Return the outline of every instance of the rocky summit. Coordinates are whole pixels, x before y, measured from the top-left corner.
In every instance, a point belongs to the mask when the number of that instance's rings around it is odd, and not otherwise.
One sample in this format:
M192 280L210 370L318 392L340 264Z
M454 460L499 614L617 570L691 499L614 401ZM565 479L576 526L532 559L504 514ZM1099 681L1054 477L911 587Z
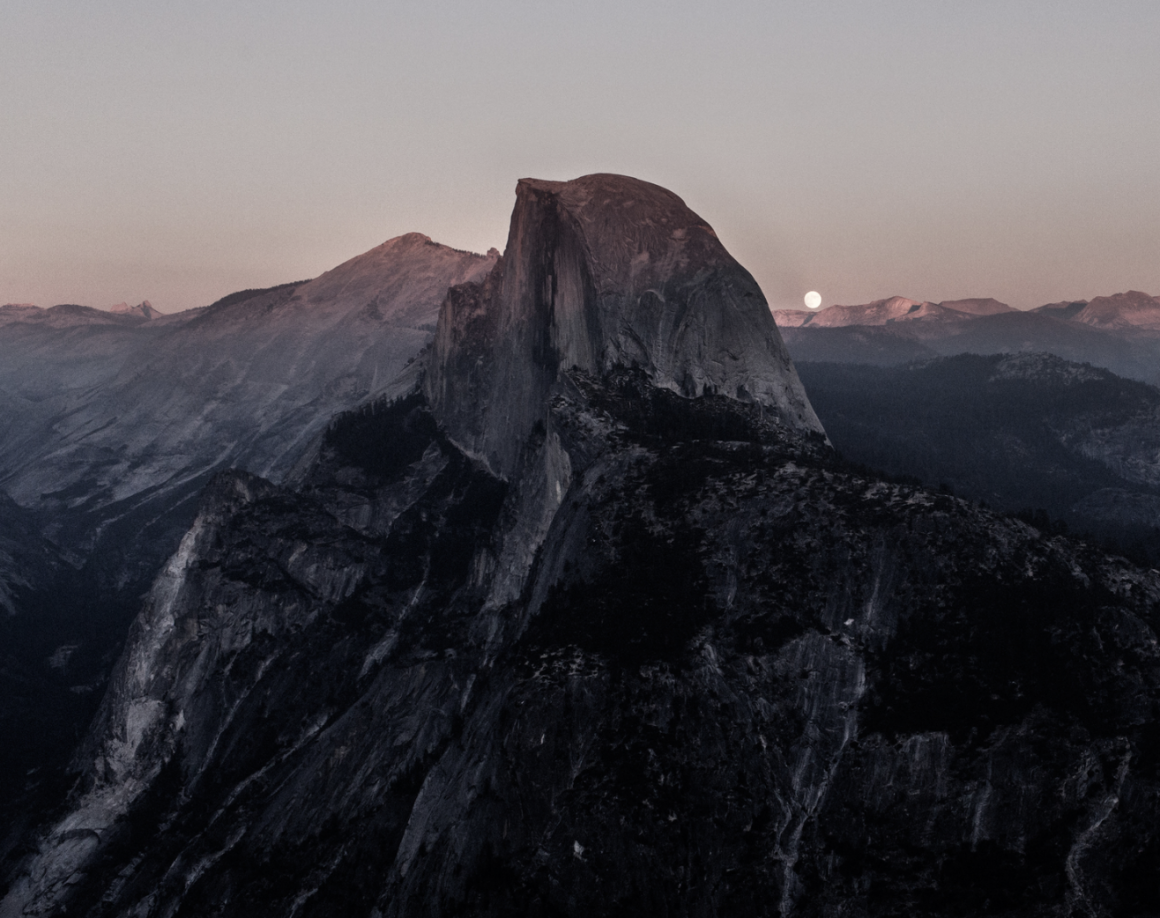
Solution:
M602 375L617 367L639 368L651 384L692 397L714 392L768 407L794 429L821 431L758 285L720 244L712 228L672 193L655 185L617 175L592 175L569 182L521 180L504 258L484 285L461 288L445 300L424 391L452 439L483 457L502 478L511 475L533 425L546 423L550 393L566 370Z
M703 223L667 191L622 177L594 176L567 183L521 182L504 260L483 280L453 288L442 308L433 348L378 399L332 420L311 456L281 485L245 472L221 472L204 492L198 517L148 595L94 725L76 757L77 787L32 841L0 907L0 915L184 916L717 915L1146 915L1160 912L1159 575L947 495L883 481L841 464L816 422L760 294Z

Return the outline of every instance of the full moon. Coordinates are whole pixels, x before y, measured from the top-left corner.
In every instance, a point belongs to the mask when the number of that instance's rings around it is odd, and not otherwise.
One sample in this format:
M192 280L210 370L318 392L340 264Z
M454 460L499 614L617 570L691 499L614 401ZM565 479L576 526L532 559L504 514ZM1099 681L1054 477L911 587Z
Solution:
M816 291L810 291L804 295L804 301L806 306L811 309L817 309L821 305L822 299L821 295Z

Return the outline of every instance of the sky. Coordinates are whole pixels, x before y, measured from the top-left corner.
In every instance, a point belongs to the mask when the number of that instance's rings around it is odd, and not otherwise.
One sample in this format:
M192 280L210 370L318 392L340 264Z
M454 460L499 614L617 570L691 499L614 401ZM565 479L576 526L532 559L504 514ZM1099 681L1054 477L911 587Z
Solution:
M566 179L593 172L626 173L666 186L709 222L734 256L753 273L774 308L799 307L807 290L821 291L824 304L865 302L896 294L932 301L990 295L1019 308L1134 289L1160 295L1160 2L813 0L809 2L554 2L170 0L163 4L133 0L5 0L0 53L0 302L111 304L148 299L164 313L205 305L232 291L309 278L396 235L416 230L460 249L503 248L517 178Z

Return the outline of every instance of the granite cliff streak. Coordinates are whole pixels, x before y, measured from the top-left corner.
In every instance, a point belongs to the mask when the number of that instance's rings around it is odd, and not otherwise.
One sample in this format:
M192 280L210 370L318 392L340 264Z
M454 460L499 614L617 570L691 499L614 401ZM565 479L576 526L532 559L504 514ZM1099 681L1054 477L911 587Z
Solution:
M1146 915L1160 911L1160 639L1160 576L948 496L876 480L841 464L823 436L753 284L672 194L632 179L596 175L568 183L521 182L507 253L489 277L449 292L426 368L416 363L380 399L333 419L314 453L282 487L241 471L220 474L206 491L197 520L152 590L78 761L79 783L12 879L0 915L183 916L579 916Z

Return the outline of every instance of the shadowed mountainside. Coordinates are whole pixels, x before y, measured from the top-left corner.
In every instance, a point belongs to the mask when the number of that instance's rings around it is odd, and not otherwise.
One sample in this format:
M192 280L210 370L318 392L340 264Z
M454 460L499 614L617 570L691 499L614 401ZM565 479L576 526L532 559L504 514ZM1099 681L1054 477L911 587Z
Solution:
M275 478L286 471L333 413L366 398L388 383L431 337L441 301L450 286L483 276L495 258L461 253L412 233L390 241L304 284L284 286L166 319L125 324L131 317L115 316L117 333L111 337L88 325L60 329L35 323L12 323L0 332L0 387L5 397L0 445L0 484L20 505L58 521L49 532L71 550L83 553L92 548L105 527L149 504L175 503L180 493L193 494L215 469L240 466Z
M948 486L956 493L1007 511L1037 510L1081 533L1089 533L1154 566L1160 556L1160 390L1086 364L1074 364L1048 354L960 355L896 368L804 362L798 368L835 447L853 461L899 476L911 476L931 487Z

